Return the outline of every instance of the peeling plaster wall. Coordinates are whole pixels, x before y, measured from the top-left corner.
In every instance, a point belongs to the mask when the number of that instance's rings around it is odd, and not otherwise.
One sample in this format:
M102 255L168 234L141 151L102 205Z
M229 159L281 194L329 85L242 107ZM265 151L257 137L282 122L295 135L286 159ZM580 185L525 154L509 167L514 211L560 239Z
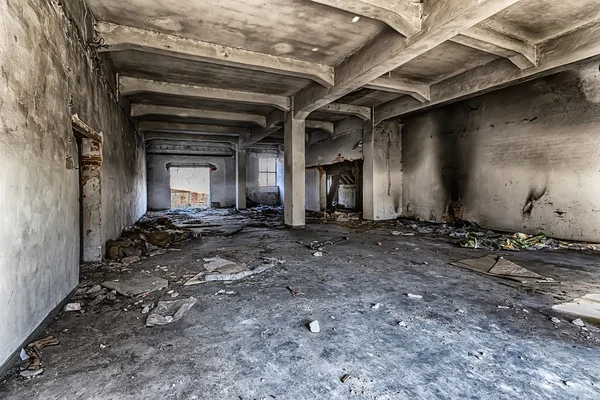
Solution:
M79 244L78 172L66 159L77 160L77 148L71 125L71 115L77 113L91 128L104 133L102 177L102 236L105 240L117 236L123 227L136 221L146 210L144 155L140 140L131 130L114 95L114 78L109 65L101 60L94 60L86 44L93 27L91 15L81 0L28 0L12 1L0 0L0 172L0 209L2 224L0 231L0 358L0 365L11 355L44 319L78 284Z
M404 169L404 208L406 214L432 221L442 221L449 201L459 202L463 205L462 218L490 228L535 233L542 231L553 237L600 242L600 73L598 62L439 109L406 118L403 139Z
M321 131L315 132L306 147L306 167L310 167L333 164L345 161L359 160L363 158L362 147L357 146L363 139L363 121L357 118L347 118L335 124L333 135Z
M257 203L267 205L278 206L282 204L280 193L283 191L282 187L276 182L278 186L270 187L259 187L259 158L264 157L279 158L279 151L276 149L248 149L247 154L247 167L246 194L249 199ZM277 167L277 181L280 181L280 172Z
M221 207L231 207L236 205L236 165L234 156L227 157L219 156L187 156L177 155L147 154L148 208L152 210L168 209L171 207L170 182L170 175L166 165L169 163L181 163L212 164L218 167L216 171L211 172L210 181L210 196L211 202L219 202Z

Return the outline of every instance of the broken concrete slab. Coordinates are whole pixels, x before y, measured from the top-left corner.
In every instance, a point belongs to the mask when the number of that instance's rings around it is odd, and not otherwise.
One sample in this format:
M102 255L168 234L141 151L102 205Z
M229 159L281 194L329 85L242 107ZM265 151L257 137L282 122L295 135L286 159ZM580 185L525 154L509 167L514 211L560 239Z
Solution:
M467 269L484 274L512 280L522 283L553 283L554 279L540 275L508 260L503 257L498 257L491 255L482 257L462 260L451 263L452 265Z
M125 280L120 280L106 281L101 284L104 287L115 291L123 296L132 297L157 291L168 287L168 281L162 278L151 275L144 274L140 274Z
M571 302L555 305L551 308L555 310L588 318L600 320L600 294L587 294L582 297L575 299Z
M158 325L165 325L177 321L182 318L185 313L196 303L197 299L193 297L172 301L159 301L156 307L148 316L146 322L146 326L150 327Z
M228 264L216 269L212 271L202 271L187 281L184 285L185 286L193 285L211 281L233 281L242 279L254 275L259 274L275 266L273 263L266 263L250 269L246 264Z
M235 262L216 256L218 257L203 258L204 264L204 268L208 271L213 271L224 267L227 266L235 265L236 263Z

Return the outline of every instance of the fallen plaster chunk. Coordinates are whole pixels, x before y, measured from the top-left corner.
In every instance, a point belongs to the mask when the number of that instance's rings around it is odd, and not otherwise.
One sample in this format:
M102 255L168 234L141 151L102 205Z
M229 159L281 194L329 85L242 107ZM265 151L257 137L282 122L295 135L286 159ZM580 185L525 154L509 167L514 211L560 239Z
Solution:
M572 302L555 305L552 308L559 311L588 318L600 319L600 294L587 294L582 297L574 299Z
M382 306L381 305L380 303L375 303L377 304L374 304L370 307L373 309L378 309Z
M585 325L585 323L579 318L574 320L573 319L572 324L580 327L584 327Z
M158 277L150 275L137 275L125 281L108 281L101 283L102 286L115 291L123 296L132 297L161 290L168 287L168 281Z
M263 264L251 270L246 264L239 264L227 265L213 271L205 271L201 272L190 279L183 285L186 286L198 284L211 281L233 281L242 279L254 275L259 274L275 266L270 262L269 264Z
M398 322L398 324L399 326L407 328L408 326L406 322L405 321L402 321Z
M80 311L81 309L81 303L77 303L69 303L64 306L63 311L65 312L76 311Z
M152 327L158 325L165 325L177 321L183 317L183 315L198 301L193 297L189 297L191 298L172 301L159 301L156 308L148 315L146 322L146 326Z
M424 297L421 295L414 294L410 293L407 293L407 297L409 298L416 299L421 299Z
M319 322L316 320L309 322L309 328L312 333L320 333L321 330Z
M323 252L321 251L317 251L313 253L313 256L317 257L321 257L323 256Z
M552 322L556 324L560 323L561 322L560 319L556 318L557 317L552 317L551 319L551 323Z

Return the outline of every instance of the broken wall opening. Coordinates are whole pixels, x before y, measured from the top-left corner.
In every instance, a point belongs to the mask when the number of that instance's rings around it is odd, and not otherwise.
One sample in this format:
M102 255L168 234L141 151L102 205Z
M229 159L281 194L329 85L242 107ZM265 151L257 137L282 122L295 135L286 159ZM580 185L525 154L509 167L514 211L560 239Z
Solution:
M78 160L79 178L78 183L80 236L79 240L80 250L80 262L97 262L102 260L102 184L103 136L101 132L97 132L92 129L75 115L72 118L72 128L78 147Z
M362 185L362 175L363 163L361 159L354 161L347 161L330 165L323 166L326 176L326 208L331 211L336 210L340 210L354 212L360 212L362 209L362 198L363 194Z
M211 208L211 172L218 168L211 164L194 164L168 163L167 167L170 177L171 209L192 208Z

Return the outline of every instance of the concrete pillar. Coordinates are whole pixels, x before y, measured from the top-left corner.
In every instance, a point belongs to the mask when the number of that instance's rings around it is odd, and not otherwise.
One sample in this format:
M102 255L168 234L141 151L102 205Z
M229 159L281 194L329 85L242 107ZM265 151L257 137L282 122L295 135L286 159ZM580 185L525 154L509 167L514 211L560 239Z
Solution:
M363 133L363 154L364 158L363 171L363 218L370 220L379 220L394 219L402 215L402 184L401 123L394 121L381 122L377 127L373 126L373 121L365 121Z
M246 149L240 149L239 144L238 146L236 157L236 209L241 210L246 209L246 174L247 154Z
M284 205L285 224L289 226L301 226L305 225L305 119L298 119L293 117L294 113L293 107L291 112L286 113L284 127L284 163L285 169L284 186L285 190Z

